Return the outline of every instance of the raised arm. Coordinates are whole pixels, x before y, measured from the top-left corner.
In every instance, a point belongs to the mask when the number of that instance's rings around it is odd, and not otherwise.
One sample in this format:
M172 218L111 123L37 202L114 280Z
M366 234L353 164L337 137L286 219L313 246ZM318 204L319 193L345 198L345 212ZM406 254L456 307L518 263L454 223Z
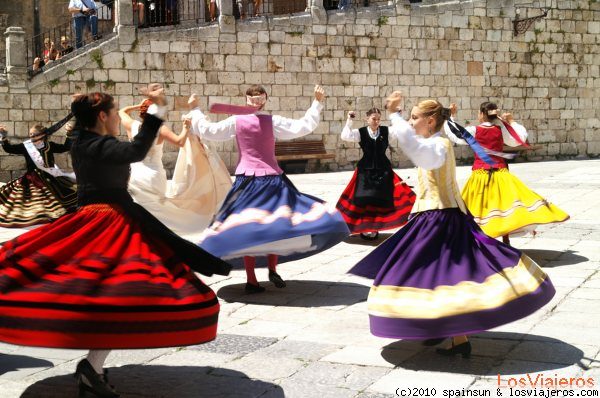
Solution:
M502 119L509 124L514 130L522 141L526 143L528 136L528 132L524 126L514 121L513 114L509 113L502 114ZM502 130L503 140L505 144L509 146L514 147L521 145L509 132L504 125L505 124L499 123Z
M18 144L10 144L7 138L7 131L5 125L0 125L0 141L3 148L5 152L12 154L17 154L24 155L26 152L24 145L22 143Z
M279 116L273 116L273 127L275 137L283 139L291 139L300 137L311 133L317 128L320 118L320 113L323 108L323 102L325 98L325 91L320 85L316 85L314 91L314 99L311 106L301 119L292 119Z
M163 121L159 118L153 115L149 111L141 125L139 133L134 137L131 142L120 141L111 136L104 136L99 139L95 140L86 148L85 153L89 157L107 162L122 163L134 163L143 160L153 144L154 140Z
M159 130L159 144L163 140L180 147L184 146L189 134L191 123L191 118L184 118L183 123L182 130L180 134L176 134L172 129L167 126L163 125Z
M360 142L360 133L358 129L352 129L352 123L355 116L355 111L349 111L346 123L342 131L340 138L345 141L356 142Z
M121 119L121 123L125 129L128 137L130 140L132 137L132 128L133 124L136 120L130 116L131 112L139 110L142 104L137 105L129 106L124 107L119 110L119 115Z
M431 170L439 168L444 164L446 157L446 149L441 141L435 138L426 138L418 137L415 131L406 120L403 119L400 114L395 113L390 116L391 124L389 128L390 133L397 138L400 147L410 160L417 166L427 170Z

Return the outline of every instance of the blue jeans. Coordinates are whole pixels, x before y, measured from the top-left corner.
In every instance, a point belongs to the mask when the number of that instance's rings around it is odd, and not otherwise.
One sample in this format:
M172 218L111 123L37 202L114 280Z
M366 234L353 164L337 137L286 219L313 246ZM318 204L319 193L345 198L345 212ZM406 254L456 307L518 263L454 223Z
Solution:
M338 5L338 9L341 10L345 10L351 7L351 1L349 0L339 0Z
M97 35L97 15L92 15L90 16L79 16L73 18L74 22L75 36L75 47L79 48L83 46L83 34L85 26L89 26L92 35L95 39Z

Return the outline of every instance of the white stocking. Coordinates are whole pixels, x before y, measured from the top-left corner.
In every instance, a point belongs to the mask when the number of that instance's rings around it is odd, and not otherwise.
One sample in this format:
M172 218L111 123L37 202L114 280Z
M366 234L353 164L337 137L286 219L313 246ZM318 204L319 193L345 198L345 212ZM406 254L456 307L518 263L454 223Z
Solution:
M103 365L107 357L111 350L90 350L88 353L87 359L94 369L98 374L103 374Z

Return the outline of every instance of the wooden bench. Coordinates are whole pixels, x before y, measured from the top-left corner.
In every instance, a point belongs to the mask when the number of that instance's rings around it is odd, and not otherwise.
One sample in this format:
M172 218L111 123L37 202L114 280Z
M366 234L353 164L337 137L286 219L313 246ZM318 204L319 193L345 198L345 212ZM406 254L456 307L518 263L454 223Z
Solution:
M316 159L328 159L335 158L335 154L330 154L326 152L323 141L319 140L312 140L308 141L284 141L275 143L275 153L277 161L290 161Z

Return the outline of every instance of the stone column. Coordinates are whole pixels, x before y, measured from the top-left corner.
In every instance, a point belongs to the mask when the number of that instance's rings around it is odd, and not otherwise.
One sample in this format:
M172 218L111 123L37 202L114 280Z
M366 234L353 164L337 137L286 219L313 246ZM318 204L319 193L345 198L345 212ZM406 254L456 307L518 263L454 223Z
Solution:
M25 37L25 31L22 27L8 27L5 33L6 41L6 68L8 81L10 88L26 88L28 79L27 72L27 51Z
M115 28L118 35L120 45L131 45L137 40L137 27L134 21L133 8L131 0L115 0L116 8L116 26Z
M221 32L228 33L235 33L235 19L233 15L233 3L237 0L217 0L217 4L219 8L220 12L219 19L219 28Z
M318 24L327 22L327 14L323 4L323 0L308 0L310 7L310 11L313 19L313 23L317 23Z

